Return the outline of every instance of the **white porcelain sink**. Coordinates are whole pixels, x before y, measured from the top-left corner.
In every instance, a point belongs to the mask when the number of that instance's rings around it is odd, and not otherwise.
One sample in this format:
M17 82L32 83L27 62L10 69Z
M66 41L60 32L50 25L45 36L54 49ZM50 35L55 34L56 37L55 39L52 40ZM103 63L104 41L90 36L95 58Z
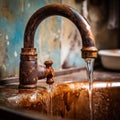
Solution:
M99 50L98 54L100 55L103 67L104 67L108 69L116 70L120 70L120 49L114 49L110 50Z

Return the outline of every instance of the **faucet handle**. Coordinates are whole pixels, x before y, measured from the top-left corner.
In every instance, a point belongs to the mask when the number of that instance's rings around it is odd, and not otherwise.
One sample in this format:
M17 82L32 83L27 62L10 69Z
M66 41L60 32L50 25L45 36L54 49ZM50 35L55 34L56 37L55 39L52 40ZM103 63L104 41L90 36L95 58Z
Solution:
M53 62L50 60L46 61L44 63L46 66L46 76L47 80L46 83L49 84L49 85L54 83L53 77L55 73L53 68L52 67Z

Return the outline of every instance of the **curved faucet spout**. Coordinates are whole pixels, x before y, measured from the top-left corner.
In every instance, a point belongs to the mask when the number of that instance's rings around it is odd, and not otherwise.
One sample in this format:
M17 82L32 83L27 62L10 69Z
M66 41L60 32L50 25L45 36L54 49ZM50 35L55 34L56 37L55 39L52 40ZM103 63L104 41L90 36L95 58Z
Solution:
M94 37L91 30L90 26L86 20L79 14L80 13L76 11L76 10L69 6L62 4L51 4L53 5L49 5L41 8L36 11L31 17L28 22L25 30L24 39L24 48L34 48L34 37L36 30L38 26L41 22L41 21L50 16L55 15L59 15L67 18L73 22L76 26L78 29L80 33L81 34L83 47L82 48L82 57L85 58L91 57L93 58L97 56L97 52L96 52L97 50L95 46L95 42ZM89 51L89 55L88 53Z
M95 42L94 37L91 30L90 26L88 23L76 10L69 6L62 4L50 4L52 5L48 5L39 9L32 15L27 24L24 35L24 48L22 48L21 56L20 69L20 87L23 88L33 88L36 86L36 82L38 78L37 71L38 73L37 66L37 53L35 48L34 47L34 36L37 28L40 23L46 18L50 16L57 15L65 17L72 21L75 24L79 31L81 35L82 41L82 57L85 58L96 58L97 56L97 49L95 46Z

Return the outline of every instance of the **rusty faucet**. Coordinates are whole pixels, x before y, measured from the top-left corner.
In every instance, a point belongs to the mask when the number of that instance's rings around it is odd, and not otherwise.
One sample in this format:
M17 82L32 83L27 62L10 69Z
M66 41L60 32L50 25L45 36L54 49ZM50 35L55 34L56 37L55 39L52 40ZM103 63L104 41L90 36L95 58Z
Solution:
M55 15L59 15L67 18L73 22L75 24L79 31L81 35L82 41L82 50L81 48L83 58L96 58L97 56L97 49L95 46L95 42L94 37L91 30L90 26L88 23L76 10L69 6L62 4L50 4L52 5L48 5L39 9L32 15L27 24L24 35L24 48L21 49L20 65L19 82L20 80L19 88L25 89L28 88L36 88L38 78L42 78L46 77L47 78L47 82L48 84L52 84L54 82L53 79L54 71L52 67L52 61L47 61L45 62L46 68L44 69L41 68L43 67L38 66L37 61L37 55L36 48L34 48L34 36L37 28L41 21L50 16Z

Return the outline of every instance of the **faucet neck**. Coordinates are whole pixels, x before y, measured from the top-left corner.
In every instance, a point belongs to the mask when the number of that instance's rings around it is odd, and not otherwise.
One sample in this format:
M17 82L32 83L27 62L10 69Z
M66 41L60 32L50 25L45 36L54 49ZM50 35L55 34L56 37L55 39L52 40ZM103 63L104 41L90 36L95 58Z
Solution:
M20 70L20 74L19 72L20 79L20 83L19 88L33 88L37 87L37 81L39 76L38 73L40 74L39 70L38 72L37 57L37 53L35 48L34 47L34 36L37 28L41 21L50 16L55 15L59 15L67 18L73 22L75 24L79 31L81 35L82 39L82 57L85 58L93 58L97 57L97 49L95 46L95 42L94 37L91 30L90 26L86 20L74 9L69 6L61 4L53 4L41 8L39 9L32 15L27 24L24 35L24 49L23 47L21 53ZM47 62L48 65L46 70L50 72L47 72L47 82L48 84L52 84L54 82L52 78L54 73L52 69L52 67L50 67L51 63Z
M84 54L83 57L96 57L97 56L96 52L97 50L95 46L95 42L94 37L91 30L90 26L86 20L78 13L80 12L78 12L74 9L69 6L62 4L51 4L53 5L48 5L39 9L32 15L27 24L24 35L24 48L34 48L34 37L36 30L38 26L41 22L42 21L46 18L53 15L59 15L67 18L73 22L76 26L78 29L80 33L82 38L82 42L83 46L82 50ZM93 54L90 54L90 53L93 52L94 52L94 55L95 56L90 56L93 55ZM90 55L86 54L89 52L91 52L88 54ZM87 53L85 52L87 51Z

